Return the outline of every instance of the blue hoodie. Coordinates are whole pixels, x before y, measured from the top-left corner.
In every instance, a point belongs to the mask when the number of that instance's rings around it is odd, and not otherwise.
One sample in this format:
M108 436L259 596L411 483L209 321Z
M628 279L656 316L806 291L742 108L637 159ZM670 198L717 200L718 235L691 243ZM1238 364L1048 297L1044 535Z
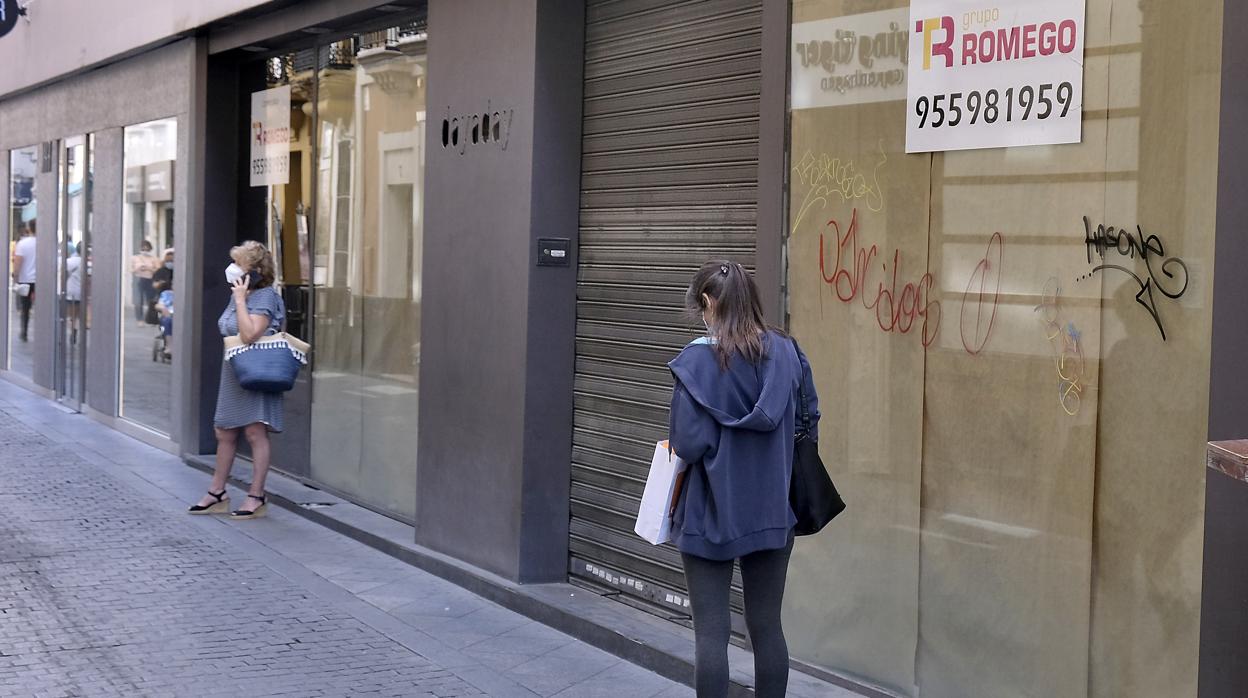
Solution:
M669 365L675 378L669 425L670 445L690 466L673 521L673 540L681 552L713 560L728 560L761 550L784 548L796 520L788 502L799 383L804 380L812 423L819 419L818 405L808 362L792 341L773 330L764 336L764 357L756 366L738 355L731 358L727 371L720 368L716 349L706 338L688 345ZM812 425L812 437L817 439L817 431Z

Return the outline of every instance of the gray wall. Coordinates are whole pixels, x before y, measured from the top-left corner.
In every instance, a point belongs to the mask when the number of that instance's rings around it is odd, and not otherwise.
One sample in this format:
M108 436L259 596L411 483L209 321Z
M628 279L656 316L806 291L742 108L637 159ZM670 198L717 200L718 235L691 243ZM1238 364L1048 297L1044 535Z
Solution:
M788 37L790 26L790 0L763 0L763 11L759 139L756 276L764 312L768 321L778 326L786 324L783 287L785 283L784 243L788 227L787 187L788 154L787 150L788 118Z
M1248 23L1248 3L1227 1L1224 5L1221 113L1210 380L1209 440L1216 441L1248 438L1248 410L1242 397L1248 392L1248 325L1243 314L1248 305L1248 287L1242 271L1248 263L1248 237L1244 233L1248 209L1248 131L1242 128L1242 115L1248 106L1248 48L1238 35ZM1242 695L1248 682L1248 653L1242 640L1248 629L1248 618L1243 601L1248 562L1244 549L1243 523L1248 515L1248 485L1209 469L1206 480L1206 508L1200 646L1199 695L1203 698Z
M54 366L56 322L56 292L58 271L56 255L47 253L57 248L57 223L60 213L60 204L57 194L57 160L59 153L53 147L51 172L43 172L43 155L41 149L39 169L35 179L38 193L37 212L36 292L30 324L31 344L34 350L33 374L31 378L43 388L54 389Z
M122 269L121 221L124 181L123 168L114 166L123 159L123 129L110 128L96 132L94 148L91 231L90 229L93 268L88 301L91 307L92 318L86 368L86 389L88 404L98 411L112 415L118 398L119 357L119 302L123 279L115 270Z
M93 72L59 82L36 91L0 101L0 148L12 148L31 145L44 140L82 134L182 114L186 111L189 90L186 67L193 54L194 41L184 40Z
M1242 28L1248 25L1248 4L1228 1L1224 6L1224 22L1217 226L1216 231L1210 389L1209 439L1213 441L1248 438L1248 409L1242 397L1248 392L1248 362L1244 359L1248 348L1248 323L1243 318L1248 305L1248 286L1241 271L1248 265L1248 236L1243 232L1248 218L1248 134L1242 125L1242 116L1248 107L1248 47L1238 38Z
M28 14L29 22L19 21L10 34L0 39L0 64L6 68L0 72L0 96L31 87L178 36L214 20L257 6L266 4L267 0L200 0L193 2L178 0L107 0L43 0L29 3ZM150 83L157 90L160 83Z
M537 236L576 238L579 172L583 3L570 0L431 0L429 7L429 116L423 276L416 541L521 582L565 579L566 562L574 331L575 267L535 268ZM442 118L484 111L514 110L506 149L496 143L443 148Z
M0 149L10 149L90 133L96 134L92 228L94 263L91 303L93 319L92 340L88 357L88 405L104 415L116 415L118 367L118 291L128 278L122 278L120 225L123 176L122 127L169 116L179 118L178 157L175 173L175 247L185 247L188 233L186 206L188 200L189 146L187 123L191 80L195 64L196 41L185 40L0 102ZM53 389L55 306L47 289L55 288L56 260L53 254L38 255L38 296L32 330L36 354L34 379L41 387ZM56 172L39 174L39 250L56 249ZM180 303L189 303L197 288L184 283L183 256L179 256L179 267L175 272ZM190 337L190 328L176 327L179 342ZM175 419L181 409L175 390Z

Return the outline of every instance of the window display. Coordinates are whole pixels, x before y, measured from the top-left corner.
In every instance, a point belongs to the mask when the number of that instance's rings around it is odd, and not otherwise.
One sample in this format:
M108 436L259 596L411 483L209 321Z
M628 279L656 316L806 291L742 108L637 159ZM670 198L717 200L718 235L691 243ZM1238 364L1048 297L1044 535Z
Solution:
M1184 5L1087 0L1081 143L906 154L907 103L903 92L883 85L852 100L821 96L823 83L854 74L866 46L879 69L897 70L887 43L908 3L793 0L790 227L787 239L789 326L810 357L824 405L821 452L850 507L825 534L799 543L793 554L786 623L794 656L913 696L1065 696L1194 695L1198 642L1204 446L1207 418L1210 305L1218 134L1220 3ZM906 80L923 66L911 49Z

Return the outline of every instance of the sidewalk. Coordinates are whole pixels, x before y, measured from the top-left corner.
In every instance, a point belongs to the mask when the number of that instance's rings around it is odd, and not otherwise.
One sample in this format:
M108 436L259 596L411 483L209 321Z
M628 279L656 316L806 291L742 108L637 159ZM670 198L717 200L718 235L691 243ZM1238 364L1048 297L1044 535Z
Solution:
M208 479L175 458L0 380L0 696L363 695L410 696L692 696L692 691L276 506L265 520L245 522L185 515L184 508L201 494ZM245 493L231 491L237 504Z

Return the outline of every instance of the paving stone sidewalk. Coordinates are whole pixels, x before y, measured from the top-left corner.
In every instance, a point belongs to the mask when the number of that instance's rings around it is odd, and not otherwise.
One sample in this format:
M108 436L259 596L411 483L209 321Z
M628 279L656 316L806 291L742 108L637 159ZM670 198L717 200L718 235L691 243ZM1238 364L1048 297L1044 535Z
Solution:
M185 696L189 695L392 696L692 696L692 691L510 611L293 514L273 508L267 519L244 522L186 515L182 509L203 490L207 478L181 464L177 458L131 440L80 415L67 414L46 401L0 381L0 696Z

